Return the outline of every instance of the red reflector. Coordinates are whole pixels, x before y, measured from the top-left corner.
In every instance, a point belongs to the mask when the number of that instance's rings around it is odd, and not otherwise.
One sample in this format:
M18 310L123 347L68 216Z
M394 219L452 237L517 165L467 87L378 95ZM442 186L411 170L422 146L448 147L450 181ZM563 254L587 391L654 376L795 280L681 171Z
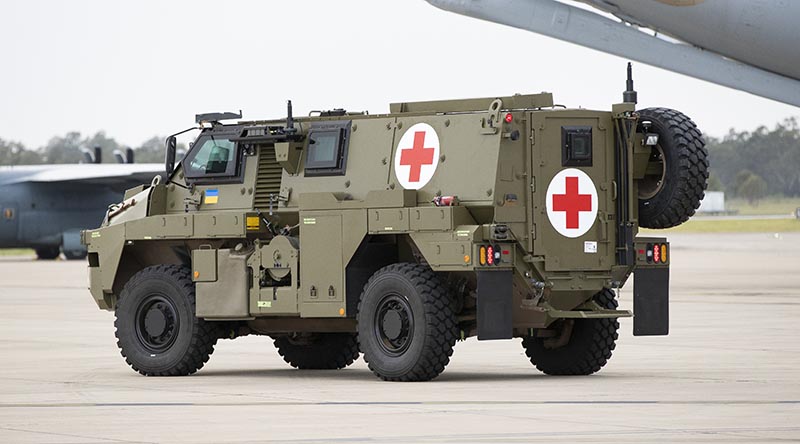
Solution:
M508 255L510 254L510 250L502 250L502 254L504 255Z
M487 261L488 265L492 265L494 262L494 249L492 246L488 246L487 249Z
M504 119L506 123L511 123L513 120L513 116L511 113L507 113Z
M641 254L645 254L645 250L644 249L640 249L639 251L638 249L638 253Z

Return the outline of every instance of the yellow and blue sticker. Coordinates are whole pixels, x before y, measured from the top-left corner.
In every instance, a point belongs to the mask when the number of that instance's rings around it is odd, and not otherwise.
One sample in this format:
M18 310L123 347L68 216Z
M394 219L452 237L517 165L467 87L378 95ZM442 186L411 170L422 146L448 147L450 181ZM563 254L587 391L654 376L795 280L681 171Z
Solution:
M204 200L204 204L216 204L218 203L219 195L218 189L208 189L205 191Z

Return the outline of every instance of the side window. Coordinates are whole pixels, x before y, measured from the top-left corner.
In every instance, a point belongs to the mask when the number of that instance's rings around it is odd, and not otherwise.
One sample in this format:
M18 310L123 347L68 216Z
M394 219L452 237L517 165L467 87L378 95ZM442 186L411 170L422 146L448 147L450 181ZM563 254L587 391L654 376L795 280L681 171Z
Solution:
M235 142L228 140L226 136L216 135L210 135L200 138L196 143L197 146L189 152L183 162L185 173L187 178L202 178L225 177L235 176L237 172L236 146Z
M305 176L309 177L316 176L323 176L344 175L346 171L346 164L349 141L350 127L350 121L317 122L312 127L309 134L305 162Z
M562 166L592 166L592 126L562 126Z

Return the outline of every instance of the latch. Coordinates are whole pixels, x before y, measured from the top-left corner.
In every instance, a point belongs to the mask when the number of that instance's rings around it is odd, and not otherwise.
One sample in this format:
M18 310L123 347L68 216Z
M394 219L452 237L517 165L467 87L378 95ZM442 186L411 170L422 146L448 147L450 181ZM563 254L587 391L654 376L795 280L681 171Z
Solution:
M283 186L285 187L282 187L278 195L278 202L286 206L289 200L292 189L289 187Z
M502 107L502 102L500 99L496 99L491 102L490 106L487 111L487 116L481 119L481 125L482 127L481 134L486 135L490 135L497 134L498 129L495 125L499 122L500 116L500 111Z
M190 197L184 197L183 201L185 208L185 212L193 211L197 211L200 205L200 201L198 198Z

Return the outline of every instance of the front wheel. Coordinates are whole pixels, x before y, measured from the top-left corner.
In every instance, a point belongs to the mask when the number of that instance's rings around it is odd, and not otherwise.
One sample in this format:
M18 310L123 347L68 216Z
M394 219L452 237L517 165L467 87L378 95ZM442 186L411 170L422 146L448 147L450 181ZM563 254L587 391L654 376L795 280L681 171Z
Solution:
M360 298L358 310L358 337L360 348L371 371L383 380L396 381L424 381L433 379L441 373L449 362L457 336L456 318L452 310L447 290L430 268L419 264L401 263L387 266L377 271L367 283Z
M218 337L218 332L214 325L195 316L195 287L188 268L176 265L159 265L146 268L135 274L124 286L115 313L115 322L117 342L122 355L133 369L146 376L175 376L192 374L204 366L213 351Z
M618 336L619 322L614 318L601 318L599 319L569 319L560 321L560 334L570 334L565 344L554 338L524 337L522 343L526 354L537 369L547 374L554 375L588 375L599 371L609 360L615 347L615 343ZM614 310L619 306L612 291L608 289L603 289L594 296L594 300L603 308Z

